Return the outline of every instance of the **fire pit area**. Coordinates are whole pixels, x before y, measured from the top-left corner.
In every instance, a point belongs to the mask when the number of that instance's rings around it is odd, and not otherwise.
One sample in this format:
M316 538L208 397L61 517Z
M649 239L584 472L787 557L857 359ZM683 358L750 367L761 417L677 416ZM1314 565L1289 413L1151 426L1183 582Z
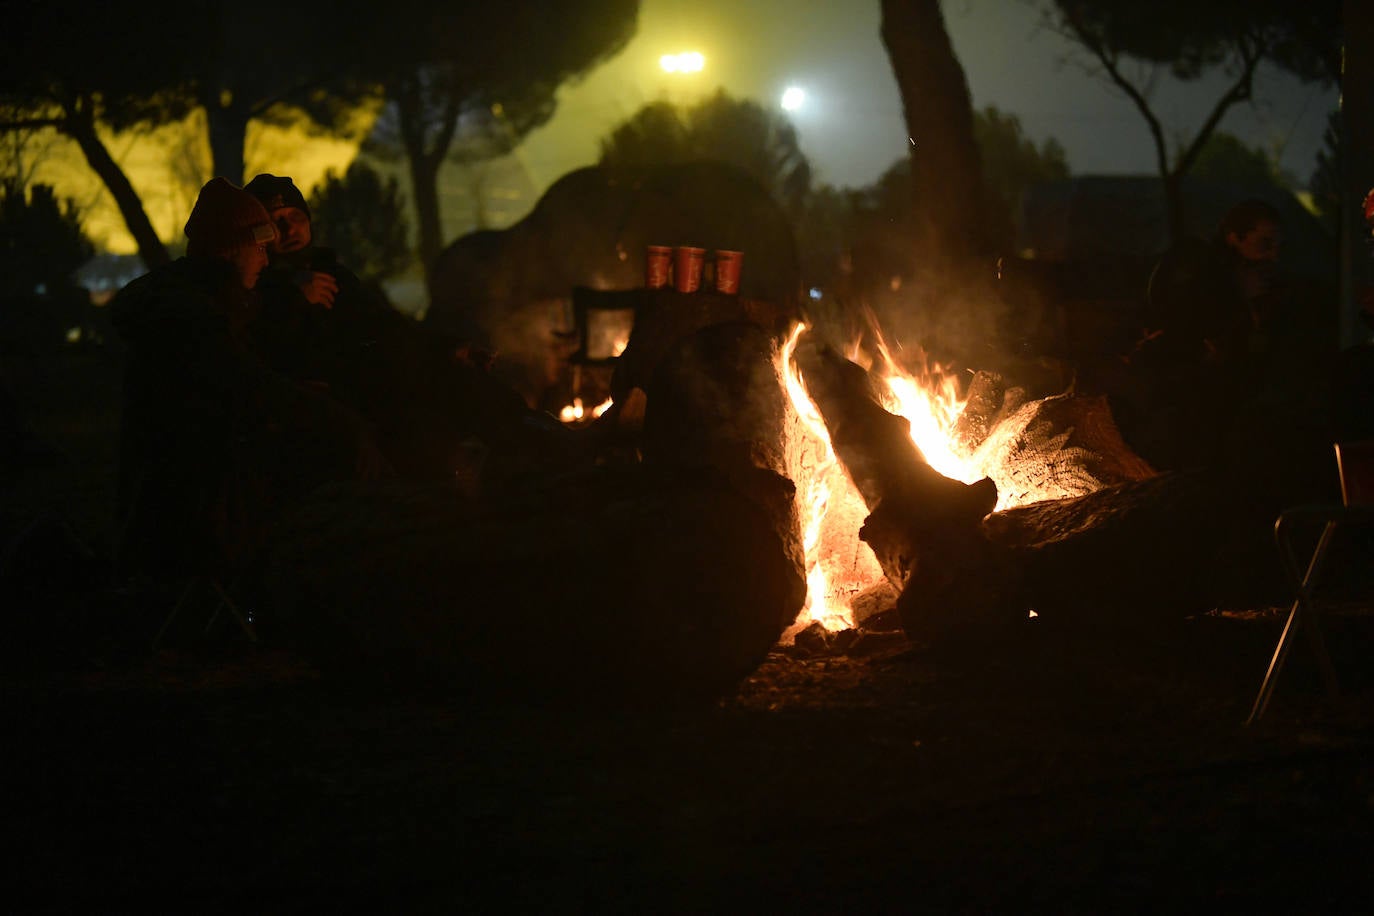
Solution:
M970 443L1001 427L1013 437L995 450L1027 457L1038 434L1088 492L999 510L987 485L927 476L872 382L882 359L828 349L798 335L792 357L840 462L858 481L852 501L834 497L815 544L847 544L820 564L854 619L833 632L807 618L806 484L771 468L822 461L817 445L761 449L807 421L788 395L781 356L792 327L770 334L757 321L710 321L659 345L648 306L619 365L621 383L643 392L642 462L615 461L531 476L489 505L450 489L398 486L324 495L301 511L277 549L278 583L307 638L255 648L218 629L206 643L149 653L148 641L166 608L57 576L40 588L4 579L9 637L1 679L10 768L8 899L16 910L305 910L377 900L406 909L710 911L1054 910L1339 906L1367 898L1373 706L1367 661L1374 646L1366 619L1338 620L1327 636L1347 699L1332 707L1300 645L1260 726L1242 726L1284 618L1264 602L1187 610L1158 596L1193 584L1141 559L1135 526L1166 540L1199 535L1171 513L1217 495L1206 481L1161 473L1134 480L1087 399L1026 393L1005 376L970 377L956 431ZM41 432L80 459L85 477L43 471L26 478L27 498L65 506L104 505L113 482L110 445L55 407ZM892 587L890 569L904 570L909 584L949 568L942 605L993 609L986 627L941 629L937 605ZM78 365L43 369L46 397L92 412L101 369L87 354ZM977 533L990 547L965 569L937 552ZM838 559L875 543L878 587ZM1037 479L1030 458L998 493ZM1008 592L968 587L978 580L1016 585Z
M666 289L574 292L580 370L599 372L612 406L568 429L565 462L548 461L476 489L393 483L319 494L280 525L268 554L272 597L302 648L334 675L418 682L482 694L558 689L564 698L639 695L667 699L720 697L756 668L772 646L849 644L861 630L901 633L915 647L1020 638L1036 626L1160 624L1221 607L1269 606L1286 600L1274 577L1268 532L1279 498L1241 477L1157 472L1122 440L1105 397L1031 390L996 371L953 374L912 343L890 342L875 317L848 343L809 327L773 304L713 292ZM590 672L580 660L589 653L602 657Z

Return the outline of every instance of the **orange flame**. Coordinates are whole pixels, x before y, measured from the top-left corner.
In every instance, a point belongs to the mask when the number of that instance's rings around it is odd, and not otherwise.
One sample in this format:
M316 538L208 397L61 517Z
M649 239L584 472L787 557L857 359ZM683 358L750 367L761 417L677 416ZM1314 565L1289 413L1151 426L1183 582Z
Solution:
M968 400L959 393L958 380L938 363L930 364L924 351L917 348L917 358L920 363L920 377L913 376L901 368L881 333L874 328L877 368L869 370L880 376L886 388L883 406L892 413L908 420L911 426L911 438L928 464L942 475L966 483L973 483L985 476L971 457L955 449L951 433Z
M806 325L797 324L781 350L778 362L780 375L797 418L798 439L789 450L793 453L807 575L807 601L796 622L783 634L783 642L790 642L799 631L816 622L832 632L853 627L855 622L849 599L865 588L880 581L883 575L869 548L858 540L859 523L866 511L861 498L837 459L822 417L807 391L799 369L791 358Z
M609 398L587 411L580 397L574 397L572 403L561 408L559 414L560 421L569 424L575 424L589 418L601 417L613 404L613 399Z
M854 616L848 599L881 581L882 573L870 549L856 538L867 507L837 460L826 426L806 388L801 372L792 359L795 347L808 326L797 323L778 356L780 374L807 441L803 447L816 455L812 461L800 460L796 479L807 568L808 600L796 623L783 636L784 643L815 621L831 631L854 626ZM903 369L874 325L875 365L869 370L883 382L883 407L911 422L911 437L930 466L946 476L971 484L984 476L973 457L957 451L950 435L967 401L959 393L958 379L936 364L930 364L921 350L915 354L921 364L919 378ZM847 531L826 535L827 522L838 513L847 518ZM837 536L853 540L839 545L840 558L835 556Z

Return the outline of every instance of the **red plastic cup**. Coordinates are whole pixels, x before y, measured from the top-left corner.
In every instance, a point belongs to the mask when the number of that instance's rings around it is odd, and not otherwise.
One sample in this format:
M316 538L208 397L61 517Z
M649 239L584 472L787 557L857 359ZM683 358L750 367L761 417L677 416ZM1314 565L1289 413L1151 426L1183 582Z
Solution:
M700 287L705 254L705 249L701 248L680 246L674 249L674 278L676 291L683 293L689 293L697 291Z
M672 248L668 246L648 245L646 251L645 274L645 287L651 289L658 289L666 287L669 282Z
M723 294L735 295L739 292L740 276L743 256L742 252L733 250L716 250L714 254L715 268L715 283L717 291Z

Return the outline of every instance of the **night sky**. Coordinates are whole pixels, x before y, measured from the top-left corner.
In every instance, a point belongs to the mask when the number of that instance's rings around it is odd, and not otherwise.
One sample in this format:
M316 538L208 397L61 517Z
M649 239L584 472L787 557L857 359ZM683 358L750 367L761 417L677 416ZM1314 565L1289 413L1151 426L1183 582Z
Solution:
M808 94L803 108L790 114L818 182L857 188L871 183L908 150L898 90L880 36L880 3L870 0L642 0L637 33L620 54L560 91L558 111L547 125L529 135L513 154L476 169L493 177L479 182L455 166L446 170L441 193L446 234L453 239L475 227L479 208L490 225L505 226L524 216L547 187L568 172L598 160L598 142L645 104L661 97L688 104L718 89L776 107L784 89L795 84ZM1064 146L1074 174L1155 174L1154 152L1144 120L1129 102L1073 62L1074 48L1046 28L1035 0L948 0L943 4L949 30L977 108L992 105L1019 118L1028 137L1038 143L1053 137ZM1309 179L1337 93L1263 68L1257 78L1255 102L1232 108L1219 127L1273 153L1300 187ZM176 238L209 164L202 128L195 119L148 133L120 135L114 151L142 196L145 209L164 238ZM103 250L129 255L135 247L112 200L75 145L51 134L40 137L31 181L51 183L80 204L87 231ZM329 168L342 172L358 153L357 141L255 123L247 141L248 175L263 170L292 175L302 187L315 187ZM1225 87L1223 76L1185 85L1164 78L1157 83L1158 110L1173 135L1191 135ZM706 57L704 72L687 76L664 74L658 62L661 55L696 49ZM409 187L403 164L381 162ZM484 188L480 207L472 189Z
M565 87L555 120L529 138L519 153L533 183L544 186L568 170L596 160L598 139L645 103L665 95L688 102L722 85L729 93L776 105L784 88L794 84L807 90L807 105L791 116L821 182L858 187L870 183L905 150L906 134L900 100L880 34L880 3L849 0L812 0L803 6L791 0L643 0L638 33L625 50L578 85ZM1026 0L951 0L944 5L948 29L967 76L975 107L993 105L1020 118L1027 134L1038 143L1052 136L1066 148L1071 169L1078 174L1154 174L1154 154L1144 120L1128 101L1088 75L1071 58L1074 47L1043 27L1038 6ZM1336 105L1335 89L1304 85L1274 70L1260 71L1254 104L1232 109L1220 128L1279 155L1279 165L1304 183L1310 175L1329 111ZM1192 133L1225 87L1221 77L1189 84L1172 83L1165 74L1157 84L1158 109L1171 133ZM670 78L656 63L662 54L696 48L707 57L703 73Z

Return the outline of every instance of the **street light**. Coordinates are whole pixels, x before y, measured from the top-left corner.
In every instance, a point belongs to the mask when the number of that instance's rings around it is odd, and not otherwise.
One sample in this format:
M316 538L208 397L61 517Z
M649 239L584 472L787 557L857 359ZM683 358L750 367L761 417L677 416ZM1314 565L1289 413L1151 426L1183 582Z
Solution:
M676 54L666 54L660 57L660 66L666 73L693 73L702 71L704 67L704 57L700 52L690 51Z

